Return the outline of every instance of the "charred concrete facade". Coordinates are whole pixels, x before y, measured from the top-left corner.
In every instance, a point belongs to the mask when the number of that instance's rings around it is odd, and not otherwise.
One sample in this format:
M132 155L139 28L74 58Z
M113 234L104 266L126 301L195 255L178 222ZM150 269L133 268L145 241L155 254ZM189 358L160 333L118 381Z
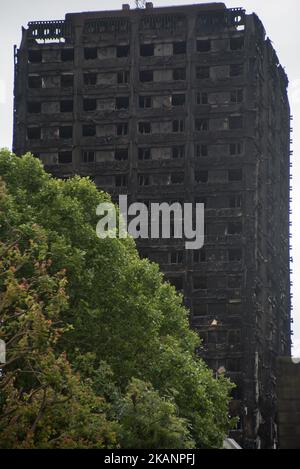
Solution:
M247 15L242 8L228 9L222 2L179 7L155 8L149 3L145 9L132 10L126 5L119 11L68 14L64 21L30 23L23 33L21 46L15 53L15 114L14 151L20 155L29 150L37 155L52 174L64 178L77 174L91 176L99 188L106 190L115 198L120 194L128 194L131 201L156 202L204 202L206 227L204 248L199 251L185 251L182 240L145 240L138 243L141 254L159 263L166 276L183 294L185 304L191 309L190 322L203 338L203 348L199 351L216 373L225 371L237 385L231 411L240 416L239 428L233 436L246 448L272 448L276 443L276 357L290 354L289 194L290 174L290 114L287 92L288 79L256 14Z

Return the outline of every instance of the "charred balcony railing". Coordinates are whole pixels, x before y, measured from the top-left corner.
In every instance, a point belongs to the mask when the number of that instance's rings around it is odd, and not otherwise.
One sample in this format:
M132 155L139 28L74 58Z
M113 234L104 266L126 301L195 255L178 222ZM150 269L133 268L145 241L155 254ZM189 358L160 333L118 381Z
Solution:
M163 31L174 32L186 29L186 19L184 15L148 15L141 19L140 26L140 31L158 31L162 32Z
M130 31L130 21L126 18L115 18L106 18L90 19L85 21L84 30L84 34L128 34Z
M43 40L49 40L62 39L67 38L72 36L72 24L63 20L58 20L56 21L52 21L32 22L28 23L28 33L30 39Z
M244 8L235 8L231 9L227 9L222 11L205 12L198 15L197 22L197 29L199 32L204 31L212 31L227 28L241 27L245 25L246 18L246 14Z

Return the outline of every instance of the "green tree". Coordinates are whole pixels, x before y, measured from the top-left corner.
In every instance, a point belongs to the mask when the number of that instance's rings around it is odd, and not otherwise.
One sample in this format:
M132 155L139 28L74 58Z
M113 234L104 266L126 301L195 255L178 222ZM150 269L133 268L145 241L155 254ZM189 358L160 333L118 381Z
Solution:
M187 425L187 421L178 417L176 406L172 401L161 397L158 392L153 389L152 385L136 379L133 379L126 390L126 394L121 402L121 410L120 421L122 425L121 436L121 446L125 448L134 448L138 449L151 448L161 449L194 448L194 443L191 438Z
M94 392L90 382L81 380L79 374L74 372L64 353L56 352L56 345L65 329L60 319L60 313L69 305L65 290L66 282L63 271L50 275L51 259L46 259L45 254L48 250L47 237L42 229L34 224L29 237L20 230L11 228L8 242L0 242L0 338L5 341L7 348L7 362L1 365L0 390L0 448L100 448L116 446L118 426L115 422L109 422L105 415L106 400ZM0 213L3 205L8 206L4 196L4 189L0 182Z
M35 224L40 225L48 236L48 255L51 259L50 273L64 270L67 281L68 306L61 313L63 324L73 326L58 342L57 348L67 352L68 359L73 363L78 362L78 348L81 354L83 363L85 355L91 353L95 356L93 369L97 371L102 361L107 363L114 377L117 387L123 396L133 378L153 384L153 392L158 392L161 398L177 406L179 418L188 423L191 434L198 447L219 447L231 424L228 414L230 383L224 378L214 379L211 372L195 354L195 349L199 344L199 336L189 328L188 312L182 305L182 300L173 287L164 281L157 265L140 259L132 239L98 239L96 235L96 207L101 202L110 200L108 195L100 191L86 178L75 177L67 181L57 180L46 173L37 159L29 155L19 158L4 151L0 154L0 172L7 186L11 199L11 208L6 211L7 224L30 231ZM0 219L0 236L5 237L7 229Z

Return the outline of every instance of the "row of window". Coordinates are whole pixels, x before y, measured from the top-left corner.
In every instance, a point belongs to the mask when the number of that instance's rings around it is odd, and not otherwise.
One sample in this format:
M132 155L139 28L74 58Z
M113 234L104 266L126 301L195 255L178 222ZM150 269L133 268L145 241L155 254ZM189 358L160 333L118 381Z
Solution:
M177 146L159 148L141 147L138 148L138 160L141 161L177 159L183 159L185 155L185 145L175 145ZM128 148L119 148L114 150L100 151L91 149L82 151L82 162L91 163L103 160L107 161L111 160L112 152L114 155L115 160L129 161L129 152ZM225 156L229 155L233 156L242 154L243 145L242 142L237 142L223 145L223 155ZM195 154L196 158L212 155L210 151L210 146L206 144L195 144ZM107 153L109 158L97 158L100 154L104 157Z
M185 145L180 145L178 146L167 147L161 148L139 147L138 150L138 158L140 161L144 161L162 159L183 159L185 155ZM225 146L224 150L224 154L233 156L242 154L243 148L243 142L233 142ZM195 144L195 155L197 158L211 155L209 149L209 145L205 144ZM124 160L124 161L129 159L129 153L128 149L118 149L114 151L116 155L122 154L122 158L119 157L114 159ZM97 150L89 150L83 152L83 154L87 153L89 157L86 162L95 162L97 158Z
M208 197L206 196L198 196L196 195L194 199L194 203L199 203L204 204L206 209L221 209L228 208L233 209L242 207L242 194L235 192L231 194L223 194L217 197L215 196ZM139 201L143 203L148 207L150 211L152 201L148 199L144 199ZM211 229L209 229L210 224L206 224L204 228L208 227L205 233L209 235L213 234ZM181 206L185 201L178 199L174 201L169 201L169 203L179 203Z
M110 73L106 72L102 74L95 72L83 72L83 82L85 86L93 86L107 84L129 84L130 75L128 70L115 72ZM55 83L47 83L47 77L36 74L30 74L28 80L28 88L45 88L59 86L62 88L73 88L74 84L74 77L73 73L65 73L59 76L54 76L55 80ZM165 78L168 81L182 81L186 79L186 68L176 68L160 74L159 71L141 71L140 75L140 79L142 82L153 81L160 81ZM54 78L52 76L48 79Z
M179 55L186 54L187 49L187 45L185 41L178 41L173 43L157 44L150 43L140 45L140 56L142 57ZM108 58L125 58L130 56L130 45L120 45L105 48L99 48L95 46L84 47L83 54L85 60L92 60ZM42 49L33 49L28 51L28 62L33 64L51 61L51 56L48 51L44 54ZM196 42L196 51L201 53L206 52L210 52L212 49L212 41L209 39L198 39ZM229 39L229 49L233 51L242 50L244 47L244 37L233 37ZM74 48L64 48L59 51L60 57L59 57L62 62L74 62Z
M231 302L227 303L223 302L213 303L207 303L200 301L202 303L194 302L193 309L193 316L200 316L224 314L232 313L235 314L239 314L241 311L241 302Z
M158 133L183 133L185 130L185 121L176 119L171 122L154 123L148 122L138 122L138 130L139 134L144 135ZM216 130L235 130L243 128L243 120L242 116L232 116L234 117L225 118L223 124ZM73 125L63 125L54 130L52 138L72 139L73 135ZM27 138L30 140L40 140L43 136L42 127L38 126L32 126L27 128ZM200 119L195 119L195 131L200 132L206 132L210 130L210 120L205 118ZM96 126L92 124L84 124L82 127L82 137L92 137L96 136ZM122 127L118 124L116 129L117 131L117 135L125 135L128 131L128 125ZM205 155L205 146L200 148L200 152L204 151L204 157Z
M227 284L227 280L226 276L219 277L218 279L212 276L209 277L205 275L194 275L192 281L193 290L208 290L221 289L225 289L229 288ZM242 250L236 248L234 249L229 249L227 253L227 258L229 262L231 261L235 262L241 260ZM234 282L237 280L235 278ZM237 287L232 287L235 288Z
M213 330L201 333L201 338L204 344L221 344L236 345L241 343L241 330L237 329L227 330L222 329L220 330ZM209 305L212 310L214 305Z
M49 75L48 77L37 74L30 74L28 77L28 88L32 89L51 88L60 85L61 88L72 88L74 85L74 75L69 72L58 77ZM139 79L141 83L159 82L168 81L182 81L186 80L186 68L177 68L170 70L141 70L139 73ZM85 86L90 86L114 84L128 84L130 79L129 71L120 71L113 74L99 74L96 72L87 72L83 73L83 81ZM244 71L244 63L237 63L222 67L222 78L238 77L243 75ZM215 73L216 67L212 66L197 66L195 70L195 78L199 80L212 78L219 79ZM108 75L106 79L104 75Z
M214 310L210 311L207 304L203 303L195 303L193 306L193 312L194 316L203 316L213 314L224 314L229 312L229 305L231 310L230 312L237 314L241 312L241 306L240 299L229 304L223 303L218 303L214 308ZM208 290L208 281L208 277L204 275L193 275L192 287L194 291L201 290ZM242 262L242 249L237 248L227 249L227 262ZM181 275L174 276L168 276L168 280L178 291L182 291L184 288L184 277ZM215 283L212 276L211 278L211 286L209 289L216 289L216 281ZM238 287L228 287L228 282L226 286L221 289L234 288ZM222 278L226 278L225 274ZM233 284L235 284L235 280L233 280Z
M185 177L183 172L177 172L165 176L163 183L163 185L173 185L184 184ZM241 182L243 179L243 173L242 169L230 169L225 172L228 177L222 182ZM155 186L155 176L147 174L138 174L138 186ZM194 171L194 182L197 184L201 184L210 182L209 177L209 171L206 170ZM115 176L115 183L116 187L126 187L128 184L128 176L124 174Z
M160 72L159 70L143 70L139 72L139 79L141 83L164 81L164 71ZM244 63L234 63L227 66L222 66L222 78L238 77L243 75L244 71ZM221 66L206 66L196 66L195 73L195 78L199 80L214 78L215 76L215 70ZM186 80L186 69L174 69L173 72L173 80Z
M138 101L140 109L156 109L161 108L166 109L185 105L186 101L186 96L183 92L165 96L155 96L147 95L139 96ZM64 99L59 102L50 102L30 101L27 104L27 110L29 114L44 113L53 113L58 112L62 113L69 112L73 112L74 106L74 99ZM94 111L98 109L116 110L127 109L129 108L129 97L118 97L114 98L100 100L88 98L83 98L83 107L84 111ZM232 91L229 93L229 100L225 99L224 102L229 102L234 104L243 102L243 89L237 89ZM196 101L197 105L205 105L209 104L209 94L206 92L198 92L196 95Z
M209 280L202 280L202 279L206 277L200 276L195 276L195 280L201 278L201 281L196 280L196 285L206 285L207 289L221 288L240 289L242 286L242 275L234 275L228 276L224 275L221 277L209 277ZM185 255L186 251L176 250L176 251L168 253L167 263L173 265L179 265L185 263ZM203 247L202 249L193 251L193 263L197 264L209 262L209 258L207 254L207 250ZM223 262L241 260L241 250L231 249L222 254ZM162 264L166 263L166 260L161 259L157 258L152 252L149 256L151 260L158 262ZM230 225L234 225L235 222L230 222L228 225L228 232L230 229ZM204 289L199 287L194 289ZM157 254L161 257L161 253Z
M184 172L176 172L166 176L165 180L163 182L164 185L169 185L184 184L185 178ZM242 169L231 169L226 171L227 178L223 182L240 182L243 178L243 174ZM138 186L147 186L156 185L156 177L147 173L148 174L139 174L138 179ZM197 184L201 184L210 182L208 170L196 170L194 173L194 182ZM217 181L213 180L214 184Z
M166 174L162 185L173 185L184 184L185 179L184 172L175 172L177 173ZM243 173L242 169L230 169L225 172L227 176L223 182L241 182L243 179ZM57 153L57 160L53 163L58 164L71 164L73 160L72 151L64 150ZM146 186L157 185L156 182L155 176L148 174L138 174L138 186ZM208 170L194 171L194 180L196 184L201 184L210 182L209 174ZM125 174L115 175L115 187L126 187L128 184L128 176ZM128 159L128 153L126 149L115 150L114 157L116 161L123 161ZM91 163L95 161L94 151L84 151L82 154L82 162L87 163ZM232 204L231 208L237 208L241 206L241 200L232 199ZM204 203L205 199L199 200L199 202ZM212 182L216 182L214 179Z
M221 373L225 372L232 373L238 373L242 371L242 360L239 358L229 358L225 359L220 359L216 360L216 359L211 360L211 359L206 360L207 366L217 372L219 371Z

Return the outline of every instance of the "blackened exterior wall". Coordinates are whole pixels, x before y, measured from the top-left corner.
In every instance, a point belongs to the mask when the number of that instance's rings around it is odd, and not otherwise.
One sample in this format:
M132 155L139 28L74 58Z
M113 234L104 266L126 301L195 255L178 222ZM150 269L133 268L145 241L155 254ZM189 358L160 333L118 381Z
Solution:
M291 358L285 357L280 357L277 362L277 367L278 381L277 385L278 407L279 439L279 449L300 449L300 359L292 361Z
M203 337L203 349L199 351L216 373L224 370L237 384L231 413L240 415L240 425L234 436L245 448L273 447L277 440L276 422L276 356L290 354L289 202L290 152L290 114L287 96L287 78L256 14L246 15L242 8L228 9L221 3L176 7L70 14L61 22L30 23L24 30L21 47L16 52L14 151L19 155L29 150L39 156L49 171L60 178L78 174L91 176L99 188L106 190L116 199L119 194L128 194L130 200L148 202L205 202L206 232L204 248L199 252L185 251L183 241L176 239L139 241L140 253L158 262L166 276L183 294L185 303L191 310L190 323Z

